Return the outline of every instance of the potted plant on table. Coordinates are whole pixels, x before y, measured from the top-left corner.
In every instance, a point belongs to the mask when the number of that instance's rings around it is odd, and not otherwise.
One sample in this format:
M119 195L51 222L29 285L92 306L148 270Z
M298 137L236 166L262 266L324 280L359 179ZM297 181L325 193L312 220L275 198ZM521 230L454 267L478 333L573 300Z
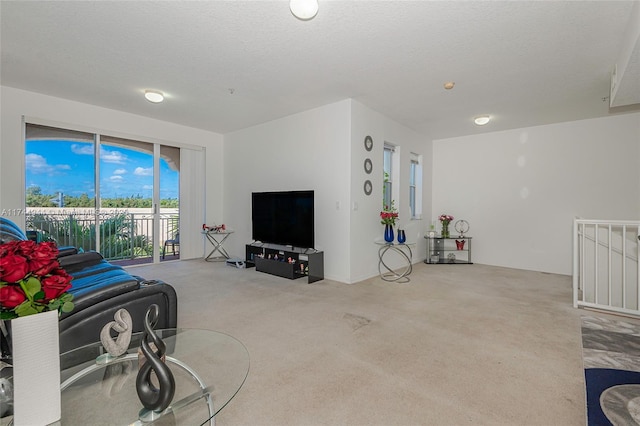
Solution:
M441 234L442 238L449 238L450 234L449 230L449 226L450 222L455 218L453 216L445 214L441 214L438 218L442 225L442 229Z
M385 225L384 237L386 242L393 242L394 238L394 234L393 229L398 218L398 213L394 205L394 201L391 201L391 205L385 205L380 213L381 224Z

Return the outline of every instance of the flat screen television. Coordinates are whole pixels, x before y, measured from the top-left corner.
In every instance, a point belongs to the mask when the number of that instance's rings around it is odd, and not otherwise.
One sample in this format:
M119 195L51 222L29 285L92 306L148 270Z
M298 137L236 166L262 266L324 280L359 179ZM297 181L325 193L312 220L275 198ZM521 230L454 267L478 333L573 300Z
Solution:
M302 191L256 192L252 193L252 239L257 241L303 248L314 248L314 190Z

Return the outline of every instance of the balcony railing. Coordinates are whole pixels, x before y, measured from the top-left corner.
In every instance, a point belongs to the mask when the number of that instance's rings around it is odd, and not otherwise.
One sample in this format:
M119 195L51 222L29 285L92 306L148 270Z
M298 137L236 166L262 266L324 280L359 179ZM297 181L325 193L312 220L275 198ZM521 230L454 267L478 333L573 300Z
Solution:
M574 306L607 311L640 317L640 265L638 261L640 254L640 221L635 221L574 219L574 242L573 282L574 292Z
M152 260L154 246L158 247L161 252L164 241L174 238L179 226L179 214L175 212L162 212L159 216L159 234L154 242L153 233L153 214L149 212L135 212L119 210L97 212L84 209L64 209L63 213L47 210L28 210L26 214L26 223L27 235L32 239L40 241L54 241L60 246L72 246L87 251L97 251L110 261L145 259Z

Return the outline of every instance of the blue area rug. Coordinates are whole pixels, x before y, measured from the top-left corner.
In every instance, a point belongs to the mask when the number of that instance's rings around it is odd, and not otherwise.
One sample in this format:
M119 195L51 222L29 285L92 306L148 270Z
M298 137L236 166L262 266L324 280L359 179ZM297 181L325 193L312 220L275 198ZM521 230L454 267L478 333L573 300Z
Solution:
M627 426L640 425L640 325L627 322L594 317L582 316L582 335L586 390L587 422L589 426L622 425Z

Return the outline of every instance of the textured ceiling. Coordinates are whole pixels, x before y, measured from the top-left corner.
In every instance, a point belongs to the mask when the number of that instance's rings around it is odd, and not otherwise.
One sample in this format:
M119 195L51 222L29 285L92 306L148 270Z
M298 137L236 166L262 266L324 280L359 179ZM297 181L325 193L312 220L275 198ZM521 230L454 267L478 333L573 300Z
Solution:
M433 138L447 137L609 115L608 101L610 74L619 54L634 1L320 1L320 12L312 21L299 21L290 14L287 1L208 1L188 2L1 1L1 84L218 132L222 134L351 97L401 124ZM163 104L150 104L141 95L146 88L163 91L167 98ZM483 129L472 124L472 117L488 113L495 119ZM455 81L455 89L447 91L442 86L447 81Z

